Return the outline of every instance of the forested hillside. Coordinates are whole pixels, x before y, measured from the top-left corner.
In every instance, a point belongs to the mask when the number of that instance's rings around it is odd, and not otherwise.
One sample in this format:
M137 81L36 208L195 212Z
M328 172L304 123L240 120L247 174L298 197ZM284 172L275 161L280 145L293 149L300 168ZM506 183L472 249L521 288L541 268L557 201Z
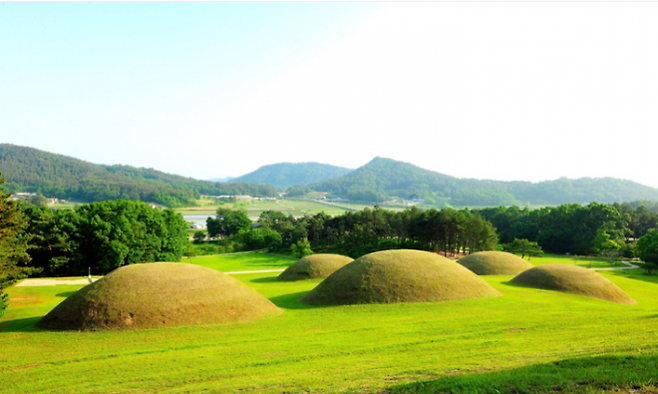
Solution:
M546 205L556 205L568 203L587 203L593 201L609 203L642 200L658 200L658 190L631 181L611 178L584 178L573 180L564 178L536 183L517 181L509 182L458 178L423 169L408 163L377 157L364 166L342 177L311 185L310 189L331 193L331 195L356 201L380 202L395 197L407 199L420 198L431 204L443 200L454 206L489 206L527 204Z
M87 202L122 199L156 202L172 207L193 204L200 194L219 195L236 195L245 194L255 196L277 196L276 190L272 186L241 183L218 183L193 179L161 172L156 170L120 165L107 166L94 164L77 159L31 148L0 143L0 168L6 177L6 190L10 192L39 192L46 196L69 199L83 202Z
M235 182L244 182L260 184L269 184L279 189L284 189L296 185L304 185L321 182L330 179L339 177L351 173L351 169L313 162L307 163L281 163L263 166L251 173L232 179Z

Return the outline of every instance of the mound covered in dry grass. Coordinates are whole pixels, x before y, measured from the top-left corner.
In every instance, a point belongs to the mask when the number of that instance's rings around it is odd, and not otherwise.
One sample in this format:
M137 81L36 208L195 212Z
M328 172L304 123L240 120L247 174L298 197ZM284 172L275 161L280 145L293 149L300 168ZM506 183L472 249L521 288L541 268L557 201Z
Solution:
M458 263L472 271L478 275L516 275L533 267L532 265L520 257L510 253L498 251L485 251L472 254L459 260Z
M73 330L123 329L231 323L249 321L278 314L280 310L267 299L244 284L233 278L215 270L190 264L176 263L151 263L130 265L119 268L97 281L85 287L63 301L42 319L37 326L44 329Z
M620 288L609 280L592 270L585 268L576 266L557 264L549 264L535 267L529 270L523 272L510 281L512 283L525 286L543 289L553 290L592 297L621 304L633 305L637 303Z
M315 305L336 305L382 303L421 302L439 302L500 296L501 294L472 272L460 265L437 254L414 250L389 250L368 254L344 266L329 276L301 300L305 303Z
M350 257L334 254L315 254L300 259L279 275L278 280L285 281L292 281L308 279L325 278L343 266L353 261Z

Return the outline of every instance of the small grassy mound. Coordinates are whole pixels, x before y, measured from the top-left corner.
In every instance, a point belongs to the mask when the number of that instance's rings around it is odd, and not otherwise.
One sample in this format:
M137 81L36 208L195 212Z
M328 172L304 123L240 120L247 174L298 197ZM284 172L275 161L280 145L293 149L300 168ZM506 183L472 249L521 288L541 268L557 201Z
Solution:
M84 287L63 301L42 319L37 326L44 329L79 330L120 329L231 323L249 321L279 313L279 309L267 299L241 282L216 270L189 264L177 263L150 263L125 266L117 269L94 283Z
M556 264L549 264L535 267L523 272L511 280L510 283L531 287L558 291L592 297L621 304L633 305L638 303L631 298L621 289L616 285L596 272L586 268L575 266Z
M328 277L304 297L301 301L313 305L336 305L382 303L419 302L438 302L500 296L501 294L472 272L460 265L437 254L414 250L389 250L368 254L344 266Z
M308 279L323 278L327 277L340 268L354 260L350 257L334 254L315 254L300 259L279 275L278 280L285 281L292 281Z
M526 270L533 268L532 265L520 257L510 253L498 251L485 251L472 254L459 260L458 263L472 271L478 275L517 275Z

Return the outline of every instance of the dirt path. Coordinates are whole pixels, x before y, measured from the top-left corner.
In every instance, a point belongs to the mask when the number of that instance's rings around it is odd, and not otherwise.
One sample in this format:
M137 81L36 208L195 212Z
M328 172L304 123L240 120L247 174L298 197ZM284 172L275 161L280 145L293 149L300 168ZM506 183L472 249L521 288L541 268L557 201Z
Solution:
M16 285L16 287L46 286L65 285L84 285L89 284L89 278L74 279L76 278L70 278L68 279L26 279ZM92 278L93 281L96 281L101 278Z

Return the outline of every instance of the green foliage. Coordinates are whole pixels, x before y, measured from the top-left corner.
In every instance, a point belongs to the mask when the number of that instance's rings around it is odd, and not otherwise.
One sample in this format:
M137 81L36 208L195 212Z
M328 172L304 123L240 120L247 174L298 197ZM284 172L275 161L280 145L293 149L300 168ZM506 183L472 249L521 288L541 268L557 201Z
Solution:
M29 225L27 219L23 214L20 206L18 202L10 199L11 195L4 193L4 189L1 185L5 183L5 179L0 171L0 313L4 314L4 310L8 307L8 299L3 291L9 286L19 280L39 271L39 270L27 266L31 256L27 253L29 236L25 231Z
M355 201L382 202L394 196L407 199L418 198L430 203L449 196L451 205L477 206L516 205L521 201L537 205L554 205L595 201L612 203L614 202L640 200L658 200L658 190L631 181L608 178L597 179L585 178L570 180L565 178L537 183L516 181L510 182L457 178L420 168L410 164L377 157L367 164L344 176L308 186L312 189Z
M405 248L429 250L441 250L445 255L459 252L489 250L496 248L497 239L494 227L481 216L472 214L468 210L458 211L448 208L440 210L433 209L422 211L415 207L403 211L395 212L375 206L374 209L366 208L362 210L331 217L321 212L313 216L309 215L297 219L276 211L264 211L258 221L263 226L274 230L281 234L283 248L287 250L303 239L307 239L312 249L318 252L336 253L356 258L368 253L380 250Z
M314 253L311 249L311 245L307 239L303 239L292 245L290 249L293 255L297 257L302 258L310 255Z
M310 162L308 163L281 163L263 166L251 173L232 179L233 182L243 182L257 184L268 184L282 190L297 185L302 185L315 183L342 176L353 170L349 169L325 164Z
M280 234L274 230L268 228L264 228L257 228L247 231L241 232L241 239L245 246L250 250L262 249L266 248L275 249L281 246L282 242L282 239Z
M223 236L230 237L248 229L249 229L252 223L244 210L233 210L226 208L218 208L216 212L216 218L209 217L207 220L207 225L208 235L211 237Z
M566 253L582 255L597 254L601 248L611 248L624 242L624 237L628 230L628 217L622 214L615 206L597 203L591 203L586 206L575 204L568 204L555 207L545 207L537 210L521 209L517 207L502 207L481 209L472 211L481 215L491 222L497 229L501 242L510 244L515 239L526 239L537 244L545 250L562 254Z
M654 270L658 269L658 230L652 229L647 232L647 234L640 238L637 242L636 250L639 257L645 262L644 267L650 275Z
M62 274L67 271L67 265L70 261L74 252L74 243L71 237L78 232L79 217L74 210L59 210L55 211L42 207L31 206L25 209L24 213L29 218L29 225L26 232L30 235L29 247L28 251L31 257L30 265L42 269L44 275L52 276Z
M8 189L15 192L22 191L40 191L41 195L87 202L126 199L160 203L169 207L193 205L200 194L217 195L235 195L246 194L254 196L277 196L276 190L272 186L237 183L220 183L204 181L168 174L151 169L117 165L111 166L97 165L69 157L50 153L31 148L0 143L0 167L11 174L8 180Z
M4 317L5 312L9 305L9 295L5 293L4 294L0 292L0 318Z
M199 243L203 242L206 238L206 233L203 231L196 231L193 236L194 243Z
M505 250L514 253L520 253L523 259L527 254L529 257L540 257L543 255L543 251L541 247L535 242L528 241L527 239L516 239L510 244L505 246Z
M73 210L63 210L51 211L44 208L33 207L27 210L30 220L27 230L31 237L29 248L29 252L33 259L32 266L42 269L49 275L86 275L89 266L96 273L106 273L118 267L129 264L160 261L179 261L188 245L187 226L181 215L170 209L159 210L152 208L146 203L134 201L118 200L79 205Z

